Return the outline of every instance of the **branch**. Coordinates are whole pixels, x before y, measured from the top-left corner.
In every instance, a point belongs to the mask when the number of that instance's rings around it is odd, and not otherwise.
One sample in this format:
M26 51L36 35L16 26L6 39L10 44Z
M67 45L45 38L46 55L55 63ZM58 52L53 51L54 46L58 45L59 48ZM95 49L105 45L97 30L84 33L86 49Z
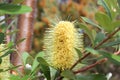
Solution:
M114 31L115 31L108 35L109 36L99 43L100 43L93 48L96 49L98 48L106 42L112 37L120 30L120 27L118 27L119 28ZM78 63L81 62L83 59L90 55L91 53L86 53L86 51L83 52L83 54L85 54L83 57L76 61L76 63L70 68L73 69ZM86 54L85 53L86 53Z
M96 62L96 63L90 65L86 67L76 71L74 71L74 75L75 74L86 71L94 67L99 64L103 63L108 60L105 58L101 60Z

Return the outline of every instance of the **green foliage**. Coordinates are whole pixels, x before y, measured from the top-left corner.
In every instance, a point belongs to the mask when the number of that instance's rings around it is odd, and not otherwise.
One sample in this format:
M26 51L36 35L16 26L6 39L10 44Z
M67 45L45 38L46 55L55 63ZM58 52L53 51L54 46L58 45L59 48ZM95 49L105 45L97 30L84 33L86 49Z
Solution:
M101 27L104 27L102 28L106 30L104 31L112 31L113 29L111 24L112 22L110 18L110 17L105 14L101 13L100 14L99 12L95 14L95 18L98 22Z
M70 70L66 70L62 72L61 75L62 76L69 79L70 80L76 80L75 74L71 71Z
M98 0L98 4L103 6L105 9L109 17L112 18L110 10L108 6L105 1L106 0Z
M0 44L4 42L5 34L1 32L0 33Z
M95 27L97 27L101 29L101 27L93 22L93 21L85 17L81 17L84 21L94 26Z
M30 7L23 5L12 4L6 3L0 3L0 13L3 14L21 14L32 11L32 9Z
M40 65L40 69L44 74L47 79L47 80L51 80L50 74L50 70L49 65L42 57L38 57L37 59Z
M101 32L98 32L95 38L95 42L94 40L95 44L101 43L100 42L106 38L105 34Z
M25 52L22 54L22 59L25 66L28 56L29 57L30 56L29 53Z
M23 2L25 0L13 0L12 4L13 3L14 4L18 4Z
M93 50L95 49L90 48L86 48L86 50L94 54L99 54L106 58L108 58L108 60L117 65L120 65L120 56L118 56L109 52L103 51Z
M39 64L39 62L37 60L38 57L43 57L44 53L45 52L39 52L36 56L33 62L32 67L32 71L34 71L37 67Z
M81 75L77 76L77 79L75 80L106 80L108 79L104 76L106 75L98 74L94 74L90 75L85 75L87 76Z

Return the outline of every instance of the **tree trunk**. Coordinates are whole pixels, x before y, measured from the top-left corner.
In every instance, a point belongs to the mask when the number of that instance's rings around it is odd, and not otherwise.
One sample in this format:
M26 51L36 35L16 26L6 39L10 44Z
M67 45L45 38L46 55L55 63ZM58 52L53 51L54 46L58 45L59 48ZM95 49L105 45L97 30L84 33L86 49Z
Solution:
M18 52L14 54L11 55L11 61L13 65L17 66L18 65L22 65L22 66L18 68L18 71L22 73L23 75L24 73L24 68L23 63L21 57L22 53L25 52L30 52L31 50L32 38L33 34L33 30L35 15L36 1L37 0L25 0L24 3L26 5L32 7L32 12L27 13L25 14L19 15L18 20L18 27L19 33L18 31L16 41L18 41L24 38L25 38L25 40L17 45L16 47Z

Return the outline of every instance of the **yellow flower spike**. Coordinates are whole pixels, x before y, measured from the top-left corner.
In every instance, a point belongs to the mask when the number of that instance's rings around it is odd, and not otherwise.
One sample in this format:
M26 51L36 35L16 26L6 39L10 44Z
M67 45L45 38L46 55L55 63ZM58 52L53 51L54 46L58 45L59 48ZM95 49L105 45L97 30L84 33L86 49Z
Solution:
M6 56L2 58L2 63L0 64L0 69L2 69L5 70L9 68L9 65L10 65L10 59L9 59L9 56ZM0 80L11 80L9 78L10 77L10 74L9 71L3 72L0 73ZM0 44L0 56L2 56L6 51L3 51L3 50L5 50L5 47L6 45L5 44ZM2 52L1 52L2 51Z
M78 35L78 31L75 28L73 23L68 21L60 21L54 28L50 28L46 31L44 43L45 48L46 58L49 64L55 68L58 69L63 70L70 69L73 64L75 63L78 58L78 55L76 51L75 52L75 48L83 48L83 37L82 35Z

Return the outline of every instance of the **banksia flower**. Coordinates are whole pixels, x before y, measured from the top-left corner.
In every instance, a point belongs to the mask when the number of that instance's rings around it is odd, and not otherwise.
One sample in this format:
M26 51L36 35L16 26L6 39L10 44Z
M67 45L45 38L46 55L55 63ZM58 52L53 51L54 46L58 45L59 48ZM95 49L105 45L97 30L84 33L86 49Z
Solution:
M9 56L6 56L2 58L2 63L0 65L0 69L6 70L7 69L8 69L10 64L8 63L10 63ZM10 75L8 71L4 72L1 72L0 75L0 80L9 80ZM6 52L5 47L7 45L3 44L0 44L0 56L1 56Z
M82 35L77 35L79 34L75 27L74 28L74 24L72 22L66 21L60 21L59 23L55 25L55 27L50 28L46 31L44 43L45 48L46 58L49 64L55 68L58 69L63 70L70 69L73 64L75 63L78 58L78 55L75 49L76 48L82 48L83 46Z

